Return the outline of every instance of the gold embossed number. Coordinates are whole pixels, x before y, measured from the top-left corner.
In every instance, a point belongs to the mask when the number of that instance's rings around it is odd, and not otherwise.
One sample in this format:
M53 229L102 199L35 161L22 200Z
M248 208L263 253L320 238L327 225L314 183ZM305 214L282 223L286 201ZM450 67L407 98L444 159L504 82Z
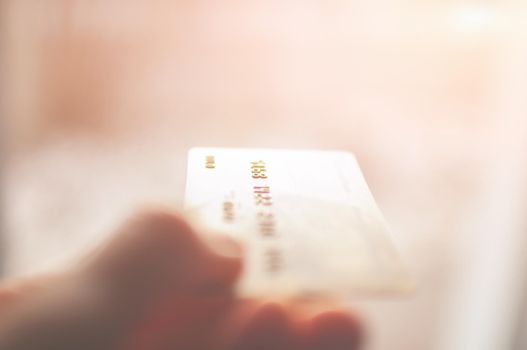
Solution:
M255 161L251 162L251 167L252 177L256 179L265 179L267 178L266 171L266 166L264 161L260 160L261 161Z

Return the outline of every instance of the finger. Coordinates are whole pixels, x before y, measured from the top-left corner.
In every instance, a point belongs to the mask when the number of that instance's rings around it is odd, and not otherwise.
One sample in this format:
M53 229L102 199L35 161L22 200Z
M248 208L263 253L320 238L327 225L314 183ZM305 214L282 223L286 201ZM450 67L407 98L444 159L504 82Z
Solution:
M206 349L210 341L210 335L229 308L231 304L214 297L209 298L199 297L173 297L162 301L152 308L150 313L133 329L123 341L123 346L119 349L134 350L175 349Z
M312 319L309 323L308 330L303 340L304 345L302 349L309 350L350 350L359 349L363 341L363 331L360 323L353 317L343 312L337 311L323 313Z
M237 319L238 328L238 332L232 332L226 340L224 348L230 350L282 350L290 349L293 341L291 329L291 321L285 309L281 305L275 304L268 304L258 308L258 309L250 314L246 312L246 319Z

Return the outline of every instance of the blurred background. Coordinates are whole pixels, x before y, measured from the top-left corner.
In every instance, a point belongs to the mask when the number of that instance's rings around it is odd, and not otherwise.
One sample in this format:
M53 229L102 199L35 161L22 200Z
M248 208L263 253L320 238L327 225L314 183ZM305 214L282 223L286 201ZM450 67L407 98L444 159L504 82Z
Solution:
M4 278L37 273L62 266L100 242L120 221L141 206L160 203L180 209L183 200L187 149L194 146L213 146L340 149L355 153L377 200L394 231L394 239L419 286L414 296L352 300L349 306L363 317L369 332L368 350L485 350L526 349L527 273L527 2L519 0L478 1L356 0L178 1L144 0L0 0L0 77L2 200L1 262Z

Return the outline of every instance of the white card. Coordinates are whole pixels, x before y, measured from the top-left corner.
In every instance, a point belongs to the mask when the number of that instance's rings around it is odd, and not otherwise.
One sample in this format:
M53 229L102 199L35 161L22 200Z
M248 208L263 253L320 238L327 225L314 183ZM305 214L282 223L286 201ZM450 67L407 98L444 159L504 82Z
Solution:
M401 292L411 289L411 282L391 242L390 233L363 177L355 157L348 152L256 149L196 148L189 151L185 208L194 225L202 232L230 235L244 246L244 268L238 287L240 295L250 297L292 298L301 297L343 298L358 293Z

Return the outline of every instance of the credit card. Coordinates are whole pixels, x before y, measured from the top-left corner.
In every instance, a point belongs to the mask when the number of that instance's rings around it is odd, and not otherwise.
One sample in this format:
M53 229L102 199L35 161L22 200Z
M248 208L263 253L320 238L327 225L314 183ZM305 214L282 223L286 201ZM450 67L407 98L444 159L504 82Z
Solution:
M188 154L188 160L185 210L192 223L201 232L228 236L240 242L244 250L244 267L237 288L240 295L244 297L289 298L345 298L358 294L406 292L412 288L412 281L402 264L390 237L390 231L369 189L355 158L351 153L338 151L213 148L192 148Z

